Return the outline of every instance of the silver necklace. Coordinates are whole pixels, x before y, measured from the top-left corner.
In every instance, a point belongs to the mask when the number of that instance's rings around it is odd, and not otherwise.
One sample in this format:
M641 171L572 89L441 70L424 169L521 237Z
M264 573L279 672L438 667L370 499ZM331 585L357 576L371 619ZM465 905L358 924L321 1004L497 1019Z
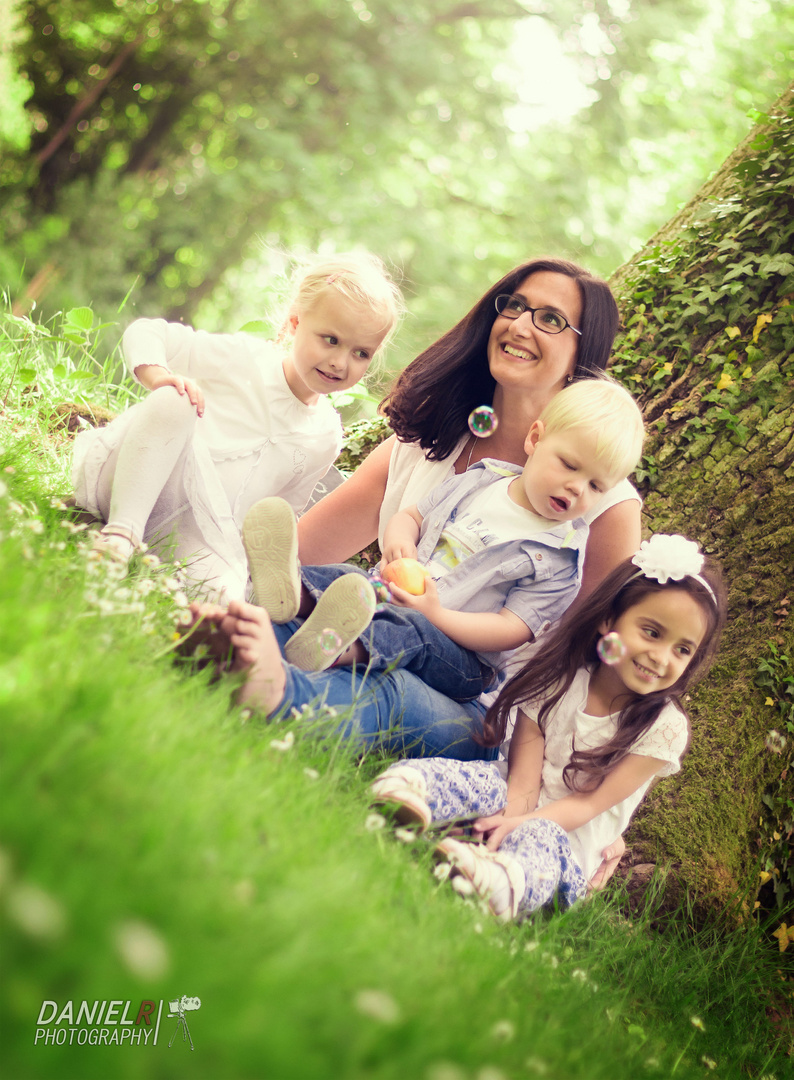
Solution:
M475 446L477 445L477 439L473 434L471 437L471 447L468 455L466 467L466 472L472 464L472 457Z

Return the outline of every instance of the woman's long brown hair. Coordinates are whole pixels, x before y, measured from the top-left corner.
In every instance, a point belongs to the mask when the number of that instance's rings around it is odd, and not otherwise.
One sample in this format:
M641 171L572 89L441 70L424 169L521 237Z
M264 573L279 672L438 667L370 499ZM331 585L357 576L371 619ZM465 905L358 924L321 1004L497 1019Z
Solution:
M497 295L513 293L528 275L544 271L561 274L576 280L582 299L582 315L574 379L592 377L606 368L619 323L618 308L608 284L577 264L562 259L540 258L519 265L492 286L459 322L406 366L380 406L392 429L403 442L419 442L430 460L443 460L450 455L468 428L468 416L475 407L492 403L496 383L489 371L487 349L490 332L497 315L494 304Z

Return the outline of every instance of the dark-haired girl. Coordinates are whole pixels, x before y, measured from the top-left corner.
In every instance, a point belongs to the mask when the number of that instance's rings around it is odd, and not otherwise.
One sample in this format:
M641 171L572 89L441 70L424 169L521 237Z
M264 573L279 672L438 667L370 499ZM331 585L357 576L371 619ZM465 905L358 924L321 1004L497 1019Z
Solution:
M515 919L556 899L564 907L582 897L606 847L620 837L652 780L676 772L688 741L688 720L679 698L714 657L725 616L724 594L717 571L709 567L695 544L679 536L658 535L647 541L591 594L585 608L573 609L541 644L527 667L509 682L485 718L483 741L496 746L504 739L511 708L519 708L507 759L506 780L499 763L465 763L442 758L402 762L391 767L371 785L377 801L397 806L397 819L422 826L479 814L471 829L486 845L446 837L437 845L437 856L451 867L450 880L459 891L477 893L500 919Z

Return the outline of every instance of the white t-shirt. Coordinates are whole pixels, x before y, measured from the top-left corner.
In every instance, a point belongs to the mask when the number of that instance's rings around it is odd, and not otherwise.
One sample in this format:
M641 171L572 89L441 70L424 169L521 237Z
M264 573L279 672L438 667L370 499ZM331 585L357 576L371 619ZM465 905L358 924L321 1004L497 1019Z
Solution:
M432 576L437 579L457 566L471 555L488 547L508 541L527 539L534 535L547 532L550 527L549 521L520 506L511 500L507 490L515 478L511 475L497 480L478 491L457 513L454 520L447 522L430 560L426 565Z
M570 760L574 746L578 750L594 749L606 743L617 730L617 715L593 716L585 712L591 671L579 669L569 691L547 717L541 787L538 808L571 794L563 779L563 770ZM628 798L567 835L573 852L588 881L601 862L603 850L625 831L632 815L651 783L651 778ZM632 745L630 753L661 759L664 763L656 775L663 778L677 772L688 740L688 726L686 718L673 703L668 703L650 729Z

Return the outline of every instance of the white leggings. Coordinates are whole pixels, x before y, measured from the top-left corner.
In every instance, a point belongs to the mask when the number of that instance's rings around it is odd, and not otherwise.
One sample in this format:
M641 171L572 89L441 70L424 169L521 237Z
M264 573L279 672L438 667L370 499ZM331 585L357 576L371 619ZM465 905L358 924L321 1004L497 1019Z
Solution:
M157 389L113 422L123 425L123 436L101 469L96 499L107 525L129 531L170 559L186 561L189 578L202 585L202 594L223 601L244 596L239 573L217 554L208 549L194 517L184 483L184 465L195 431L198 413L188 398L169 386ZM167 527L161 525L154 534L147 526L155 506L158 521L167 520Z

